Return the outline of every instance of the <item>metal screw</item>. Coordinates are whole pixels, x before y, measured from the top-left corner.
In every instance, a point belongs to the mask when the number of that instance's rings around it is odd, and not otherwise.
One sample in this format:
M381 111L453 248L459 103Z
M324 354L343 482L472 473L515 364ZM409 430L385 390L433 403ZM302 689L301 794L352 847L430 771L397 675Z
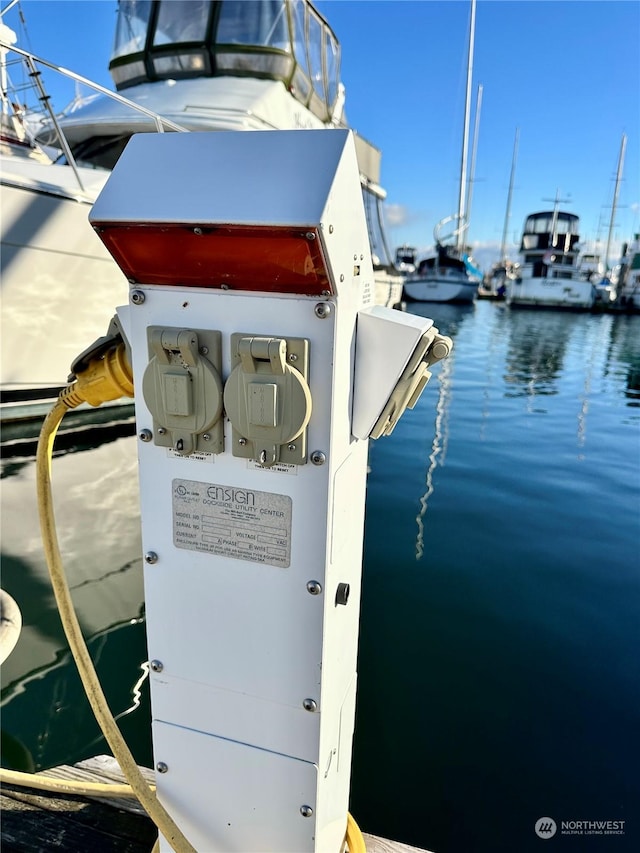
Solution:
M295 451L296 449L296 445L292 443L287 445L287 449L290 451Z
M322 591L322 587L320 583L315 580L310 580L306 585L307 591L312 595L319 595Z
M247 444L247 440L246 438L240 437L238 440L238 444L242 446L244 446Z
M296 362L298 359L298 355L294 353L290 353L288 356L288 360L291 362Z
M317 709L317 704L314 699L309 698L305 698L302 703L305 710L311 712L315 712Z
M202 235L203 231L202 232L202 228L198 227L194 227L193 232L196 235Z
M308 240L312 241L316 239L316 236L314 232L308 231L310 232L306 232L305 236Z
M356 261L358 256L356 255L358 254L354 254L354 261Z
M200 347L199 351L201 355L207 355L209 351L208 347L204 346Z
M162 671L164 667L162 662L158 660L152 660L150 663L150 667L152 671L156 672L160 672Z
M159 427L157 431L159 435L165 435L166 433L166 429L163 427Z
M334 231L334 227L331 223L329 226L329 232L331 235Z
M311 453L310 458L311 462L315 465L319 466L323 465L326 461L326 455L322 451L316 450Z
M203 440L206 441L210 441L211 439L211 435L207 433L203 434Z
M319 319L325 319L330 316L331 312L331 305L328 303L319 303L315 306L314 311L316 315Z
M340 274L340 282L343 282L344 280L344 274Z
M143 429L139 434L139 439L144 442L150 442L153 437L151 430L147 429Z
M313 809L311 806L307 805L302 805L300 808L300 812L303 817L307 818L312 816L313 814Z
M131 301L136 305L140 305L144 303L145 299L145 295L142 291L134 290L131 294Z
M144 554L144 558L145 562L149 564L154 564L158 562L158 556L156 552L150 551Z
M168 765L164 762L158 762L156 766L156 770L160 773L163 774L168 772Z

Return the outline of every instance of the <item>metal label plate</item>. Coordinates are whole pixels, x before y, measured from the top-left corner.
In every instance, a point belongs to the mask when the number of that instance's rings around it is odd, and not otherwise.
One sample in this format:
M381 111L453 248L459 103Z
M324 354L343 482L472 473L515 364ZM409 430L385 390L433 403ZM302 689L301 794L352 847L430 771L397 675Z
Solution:
M288 496L225 485L204 483L174 478L172 485L173 493L173 540L176 547L286 568L290 566L292 510L292 499Z

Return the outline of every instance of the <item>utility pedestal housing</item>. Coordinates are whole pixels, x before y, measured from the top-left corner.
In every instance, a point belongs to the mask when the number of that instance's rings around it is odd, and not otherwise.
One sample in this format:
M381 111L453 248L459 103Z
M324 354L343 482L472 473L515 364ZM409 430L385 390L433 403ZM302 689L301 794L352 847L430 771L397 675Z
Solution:
M201 851L340 852L346 829L356 694L356 672L368 435L388 433L406 405L413 405L425 382L426 366L450 345L427 320L372 306L374 282L354 141L350 131L317 131L139 134L130 141L92 212L91 222L131 282L130 304L118 312L131 346L135 385L154 756L159 797L195 848ZM374 354L388 346L381 378ZM359 315L367 333L358 341Z

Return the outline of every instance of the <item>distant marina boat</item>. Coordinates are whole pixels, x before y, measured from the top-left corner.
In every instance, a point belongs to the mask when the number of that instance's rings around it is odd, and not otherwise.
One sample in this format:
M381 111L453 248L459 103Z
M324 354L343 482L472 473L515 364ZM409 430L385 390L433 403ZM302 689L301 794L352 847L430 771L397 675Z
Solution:
M580 274L577 262L579 251L579 216L558 210L559 201L556 196L556 203L553 210L535 213L526 218L520 249L521 262L518 268L516 277L507 280L507 303L514 307L520 306L590 310L595 301L595 287L591 281Z
M469 259L464 253L440 239L440 228L457 217L448 217L437 224L434 234L436 254L419 262L414 272L407 274L404 283L404 296L409 301L457 303L471 303L475 299L480 281L480 277L472 275L468 267Z
M504 301L506 297L506 289L509 278L513 276L514 265L509 259L495 262L490 269L484 274L482 282L478 290L478 299L490 299L498 301Z
M415 272L417 252L416 248L405 244L397 248L395 254L395 263L396 269L404 275Z
M464 245L464 234L469 224L469 204L465 197L467 178L467 162L475 25L476 0L471 0L467 66L467 79L460 173L458 213L443 219L435 225L434 234L435 249L433 255L417 263L415 271L407 273L404 283L404 295L407 301L461 303L471 303L475 299L482 276L474 267ZM441 231L451 223L455 223L452 233L444 238ZM476 121L479 116L479 105L481 101L481 91L480 87ZM477 139L477 122L474 137L474 144ZM469 188L473 184L472 167Z

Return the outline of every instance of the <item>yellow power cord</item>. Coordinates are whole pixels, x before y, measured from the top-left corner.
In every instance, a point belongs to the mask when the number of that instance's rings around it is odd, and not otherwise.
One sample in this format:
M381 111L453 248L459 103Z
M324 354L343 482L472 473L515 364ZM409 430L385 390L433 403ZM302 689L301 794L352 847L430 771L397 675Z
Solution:
M55 437L65 412L85 402L93 406L125 396L133 397L133 381L124 343L120 342L101 356L93 360L74 382L64 389L43 423L39 439L36 458L36 475L40 524L45 556L62 624L88 699L105 738L129 785L75 782L0 768L0 782L54 792L89 796L136 797L176 853L197 853L158 800L153 786L149 785L142 775L111 713L83 637L64 572L57 538L51 486L51 462ZM363 836L353 817L348 813L345 840L349 853L367 853ZM159 851L159 838L154 845L152 853Z
M110 711L84 640L63 569L56 531L51 484L51 464L53 445L57 431L65 413L85 401L95 405L124 396L133 396L133 383L124 344L120 343L101 357L94 360L77 380L62 391L59 398L43 423L38 444L36 459L36 475L40 524L44 550L60 617L88 699L105 738L135 795L176 853L197 853L159 801L142 775Z
M88 782L77 780L66 780L41 774L27 773L0 768L0 783L26 787L47 792L80 796L110 797L119 798L137 798L130 784ZM151 790L155 790L155 786L151 786Z

